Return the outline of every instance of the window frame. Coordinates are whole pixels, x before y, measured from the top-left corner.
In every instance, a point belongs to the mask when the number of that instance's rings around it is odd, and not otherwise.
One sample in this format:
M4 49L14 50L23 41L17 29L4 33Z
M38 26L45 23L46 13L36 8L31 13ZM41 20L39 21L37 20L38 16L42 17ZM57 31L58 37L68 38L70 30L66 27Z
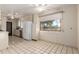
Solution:
M61 32L61 26L62 28L61 23L61 19L55 19L51 20L40 21L40 31L56 31ZM60 30L51 30L53 29L47 30L41 29L41 22L53 21L53 20L60 20Z

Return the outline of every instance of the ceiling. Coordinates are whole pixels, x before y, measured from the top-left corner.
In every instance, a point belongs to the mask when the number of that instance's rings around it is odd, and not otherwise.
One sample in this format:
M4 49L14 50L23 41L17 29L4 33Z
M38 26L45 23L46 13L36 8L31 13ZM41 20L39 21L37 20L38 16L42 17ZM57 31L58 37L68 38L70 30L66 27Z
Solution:
M37 8L39 8L35 6L35 4L0 4L0 9L2 13L8 15L6 14L17 13L21 15L31 15L35 13L39 13L43 11L38 11ZM43 8L45 10L57 8L58 7L63 5L55 4L46 4L46 6L41 6L40 8Z

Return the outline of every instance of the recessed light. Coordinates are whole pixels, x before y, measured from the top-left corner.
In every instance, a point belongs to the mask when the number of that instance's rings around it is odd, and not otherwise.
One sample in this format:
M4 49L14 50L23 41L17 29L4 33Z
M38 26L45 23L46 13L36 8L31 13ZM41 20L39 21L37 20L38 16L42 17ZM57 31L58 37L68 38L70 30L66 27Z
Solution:
M45 10L45 8L39 7L35 9L37 9L40 13L41 12Z

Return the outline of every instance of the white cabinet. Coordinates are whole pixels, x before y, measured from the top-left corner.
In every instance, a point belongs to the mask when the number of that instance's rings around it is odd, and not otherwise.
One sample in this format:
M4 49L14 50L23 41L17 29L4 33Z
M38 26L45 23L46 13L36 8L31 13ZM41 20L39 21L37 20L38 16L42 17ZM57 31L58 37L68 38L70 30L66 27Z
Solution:
M0 31L0 50L6 49L8 46L8 38L9 40L8 36L8 32L2 31Z

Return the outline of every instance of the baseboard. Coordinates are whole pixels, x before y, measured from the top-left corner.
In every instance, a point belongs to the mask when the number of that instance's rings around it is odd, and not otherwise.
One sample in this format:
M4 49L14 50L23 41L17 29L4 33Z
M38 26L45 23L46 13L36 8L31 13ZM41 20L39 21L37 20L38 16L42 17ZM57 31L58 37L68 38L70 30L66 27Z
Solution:
M56 44L65 46L78 49L79 48L75 47L63 44L59 43L53 42L46 40L40 39L40 40L52 43L53 45L53 43Z
M38 41L36 39L32 39L34 41Z

